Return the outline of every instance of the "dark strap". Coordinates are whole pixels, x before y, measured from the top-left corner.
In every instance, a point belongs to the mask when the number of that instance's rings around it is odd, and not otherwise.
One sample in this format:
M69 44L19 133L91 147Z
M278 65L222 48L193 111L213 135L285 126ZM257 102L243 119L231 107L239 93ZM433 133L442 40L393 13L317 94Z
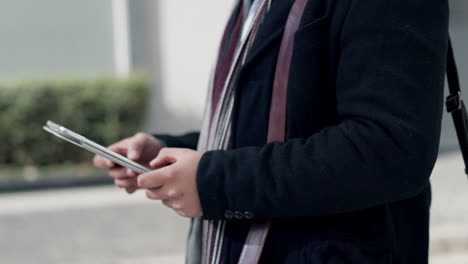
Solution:
M448 43L447 64L447 77L449 92L446 102L447 111L451 113L455 127L459 143L465 166L465 174L468 175L468 171L467 167L468 163L468 117L465 105L462 99L459 79L452 45L450 38Z
M287 87L288 85L289 73L294 43L294 36L299 27L306 4L308 0L295 0L287 20L282 40L277 63L273 87L269 119L267 142L272 142L276 141L285 142L286 122ZM253 264L258 263L271 225L271 220L267 220L252 224L248 233L238 264Z

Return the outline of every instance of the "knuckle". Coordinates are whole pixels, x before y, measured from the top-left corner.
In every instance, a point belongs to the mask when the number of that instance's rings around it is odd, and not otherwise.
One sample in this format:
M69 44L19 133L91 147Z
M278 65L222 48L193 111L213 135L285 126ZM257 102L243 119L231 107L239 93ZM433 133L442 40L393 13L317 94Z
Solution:
M172 207L177 210L182 210L183 212L184 208L184 207L182 203L180 202L174 202Z
M135 133L134 137L142 137L146 136L146 134L142 132L138 132L136 133Z
M128 178L129 177L133 176L133 171L132 170L127 168L126 170L125 168L125 174Z
M146 140L147 136L145 133L141 132L137 132L133 137L134 141L139 143L145 140Z
M170 207L175 210L179 210L180 208L179 209L179 204L177 203L172 202Z
M167 196L171 199L177 198L178 197L180 192L176 189L172 189L168 191Z

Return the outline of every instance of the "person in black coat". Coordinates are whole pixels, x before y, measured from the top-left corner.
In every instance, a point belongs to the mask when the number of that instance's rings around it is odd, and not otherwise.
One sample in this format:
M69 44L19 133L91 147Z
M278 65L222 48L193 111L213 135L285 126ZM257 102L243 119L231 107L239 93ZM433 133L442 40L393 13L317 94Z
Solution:
M139 187L147 189L148 198L160 200L183 216L227 221L221 263L237 263L251 220L273 219L260 263L428 263L430 190L429 177L437 157L441 125L445 66L448 38L448 0L309 0L295 38L288 86L286 142L266 142L271 95L276 64L283 31L293 0L275 0L267 13L248 54L234 81L234 102L229 150L215 150L204 153L196 151L199 133L178 136L137 134L110 147L133 159L157 168L136 178L134 173L113 166L112 162L96 157L95 165L111 168L109 174L116 179L116 184L132 192Z

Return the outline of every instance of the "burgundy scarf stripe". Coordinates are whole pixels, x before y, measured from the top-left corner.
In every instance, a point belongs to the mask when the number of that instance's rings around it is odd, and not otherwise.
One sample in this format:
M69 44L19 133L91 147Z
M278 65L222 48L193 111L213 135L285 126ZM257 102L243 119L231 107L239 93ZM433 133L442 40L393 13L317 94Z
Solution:
M240 8L240 13L237 17L235 25L230 36L229 37L226 31L222 41L223 42L215 71L217 74L215 75L214 82L212 102L212 109L216 109L219 100L231 66L233 62L234 56L240 37L242 26L243 16L243 7ZM222 50L226 43L225 43L229 38L229 43L225 54L223 59L221 54L223 54ZM214 111L211 112L211 118L213 117Z
M223 36L219 57L218 57L211 86L211 102L209 102L210 109L205 112L205 119L207 122L200 137L199 148L200 152L218 149L227 150L230 136L232 110L234 103L234 89L232 81L237 73L253 43L254 39L269 5L269 0L259 0L254 10L255 13L250 13L246 21L253 21L248 23L249 32L246 39L241 40L243 28L244 15L243 1L237 10L237 14L233 14ZM224 238L224 231L226 226L226 222L222 220L205 220L201 223L202 229L202 248L201 255L203 264L217 264L222 263ZM249 18L254 14L253 20Z

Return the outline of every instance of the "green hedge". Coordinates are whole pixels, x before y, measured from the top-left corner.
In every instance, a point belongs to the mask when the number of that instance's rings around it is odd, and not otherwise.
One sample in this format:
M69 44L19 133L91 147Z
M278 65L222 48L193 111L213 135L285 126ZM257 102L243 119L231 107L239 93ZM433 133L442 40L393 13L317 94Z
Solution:
M52 120L86 136L90 139L105 145L109 144L123 137L131 135L141 128L144 114L146 109L149 89L148 80L144 74L132 74L129 78L123 79L111 77L101 77L90 80L59 79L40 81L22 81L18 83L0 83L0 165L28 165L39 166L71 162L75 163L90 160L91 155L86 152L47 133L41 128L47 120Z

